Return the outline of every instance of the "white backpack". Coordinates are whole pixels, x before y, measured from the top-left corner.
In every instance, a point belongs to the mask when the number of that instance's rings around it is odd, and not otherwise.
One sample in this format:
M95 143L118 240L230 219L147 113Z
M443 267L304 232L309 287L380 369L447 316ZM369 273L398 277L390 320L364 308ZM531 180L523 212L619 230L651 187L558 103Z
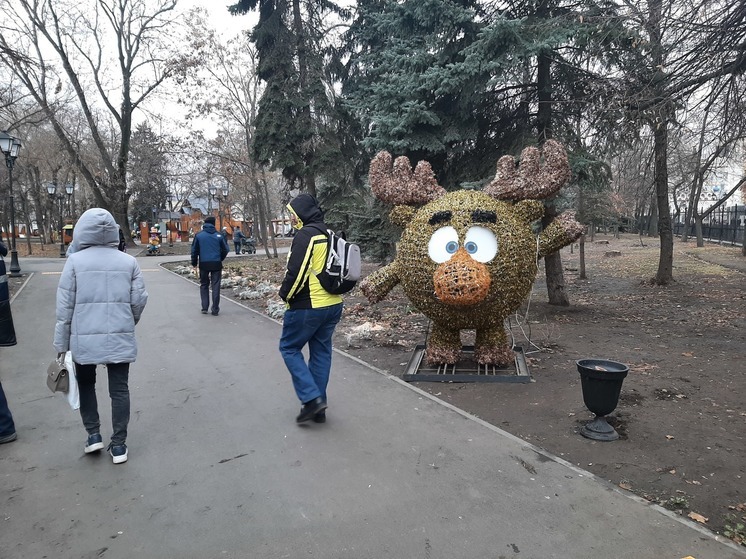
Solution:
M345 294L354 288L361 275L361 258L359 246L346 240L341 236L330 230L326 230L327 238L327 258L325 268L317 276L320 283L327 292L334 294Z

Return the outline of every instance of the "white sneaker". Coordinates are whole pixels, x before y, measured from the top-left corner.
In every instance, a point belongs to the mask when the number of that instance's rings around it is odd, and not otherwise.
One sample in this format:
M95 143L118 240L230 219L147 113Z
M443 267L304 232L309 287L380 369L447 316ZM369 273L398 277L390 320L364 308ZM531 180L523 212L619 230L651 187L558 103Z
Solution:
M85 453L90 453L102 450L104 447L104 445L101 434L96 433L88 436L84 450Z
M118 464L126 462L128 459L128 453L127 446L124 444L120 445L109 445L109 452L112 457L114 464Z

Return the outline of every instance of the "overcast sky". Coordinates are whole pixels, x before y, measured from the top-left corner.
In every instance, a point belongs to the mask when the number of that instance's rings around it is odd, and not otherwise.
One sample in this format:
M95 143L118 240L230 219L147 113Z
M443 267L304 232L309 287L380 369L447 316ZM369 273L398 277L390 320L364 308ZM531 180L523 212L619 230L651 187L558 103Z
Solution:
M217 128L214 119L208 118L199 118L186 124L183 118L187 109L168 100L176 94L170 92L170 84L159 90L158 94L151 97L146 104L146 111L135 115L136 123L146 119L150 120L151 126L159 133L181 131L182 134L189 134L190 129L202 129L208 137L214 136ZM217 37L225 43L242 32L251 30L258 19L258 11L239 16L231 16L226 7L236 2L228 0L179 0L176 9L176 13L185 13L196 7L202 7L209 15L209 25L218 31ZM157 114L164 119L154 118Z
M223 31L227 39L232 37L244 30L250 30L257 18L259 12L255 11L246 15L236 16L231 16L226 8L230 5L235 4L237 0L230 1L222 0L179 0L176 10L180 12L185 12L194 7L203 7L209 14L211 23L214 28Z

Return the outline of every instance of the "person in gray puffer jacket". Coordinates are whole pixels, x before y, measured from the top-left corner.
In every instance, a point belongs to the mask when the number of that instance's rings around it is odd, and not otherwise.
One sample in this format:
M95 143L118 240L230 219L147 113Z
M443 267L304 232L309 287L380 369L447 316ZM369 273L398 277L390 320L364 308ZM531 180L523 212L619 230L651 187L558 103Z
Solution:
M88 436L84 449L85 453L100 451L104 446L101 434L95 387L97 365L103 364L107 366L112 410L113 434L108 448L115 464L126 462L128 456L126 442L130 410L128 380L130 363L136 361L137 347L134 329L140 318L148 299L141 270L135 258L118 250L119 228L112 215L104 209L92 208L83 213L75 226L73 239L57 290L54 348L60 354L70 350L75 366L80 395L80 414Z

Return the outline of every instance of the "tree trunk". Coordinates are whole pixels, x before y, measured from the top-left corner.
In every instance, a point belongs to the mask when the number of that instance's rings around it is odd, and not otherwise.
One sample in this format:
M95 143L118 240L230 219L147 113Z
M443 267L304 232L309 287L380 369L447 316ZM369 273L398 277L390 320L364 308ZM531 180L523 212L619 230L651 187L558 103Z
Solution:
M665 72L666 68L663 45L663 0L649 0L649 21L648 30L650 38L651 53L655 82L652 92L655 99L660 99L654 112L656 116L650 123L654 137L654 182L657 206L657 229L660 240L660 249L658 269L654 281L657 285L666 285L672 281L673 251L673 237L669 201L667 158L668 154L668 125L673 116L673 104L664 88L669 79Z
M694 217L695 222L696 246L700 248L704 246L703 234L702 223L702 216L696 213Z
M582 235L579 240L579 279L587 279L586 273L585 250L585 235Z
M565 285L561 258L559 250L549 254L544 257L545 265L545 270L548 298L548 303L552 305L563 306L569 306L570 302L565 290ZM551 206L547 208L547 213L542 220L542 225L545 229L556 215L555 208Z
M658 215L658 231L660 239L660 251L658 269L654 280L657 285L668 285L673 279L672 271L673 263L673 237L669 207L668 192L668 173L667 166L668 132L667 127L668 119L666 114L655 127L654 134L655 180Z
M542 51L537 58L537 78L538 100L537 123L540 143L552 137L551 123L552 117L552 102L551 95L552 91L551 74L551 60L547 51ZM566 292L560 251L545 256L545 273L549 304L561 306L569 306L569 300ZM557 214L555 208L550 204L545 204L545 216L542 220L542 227L547 227ZM547 10L546 2L542 2L541 11Z

